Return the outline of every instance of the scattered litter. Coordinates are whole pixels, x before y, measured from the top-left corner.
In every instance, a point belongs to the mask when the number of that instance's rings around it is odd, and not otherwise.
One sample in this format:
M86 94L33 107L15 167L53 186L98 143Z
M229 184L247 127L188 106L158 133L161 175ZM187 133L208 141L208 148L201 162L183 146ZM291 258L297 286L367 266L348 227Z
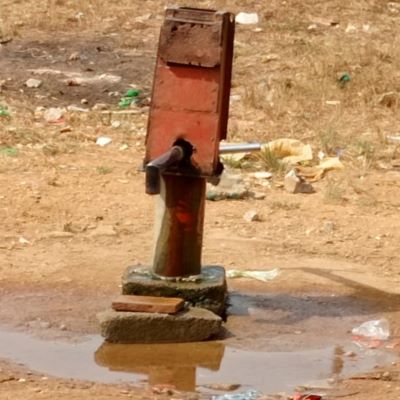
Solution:
M357 27L354 25L350 23L349 23L346 28L345 31L347 33L353 33L357 32Z
M294 139L282 138L270 142L266 144L262 145L262 151L269 151L285 163L294 164L306 161L309 161L313 159L312 150L311 146L304 144L298 140Z
M69 81L73 80L75 84L80 85L93 85L103 83L117 84L122 80L121 76L114 75L106 73L98 75L94 75L86 76L80 72L76 72L57 70L49 68L40 68L36 69L30 69L27 71L39 75L49 74L54 75L62 75L67 78L64 82L68 84Z
M269 179L273 177L273 174L271 172L263 171L258 171L253 174L254 177L258 179Z
M310 167L296 166L296 174L301 177L308 180L308 181L313 182L317 181L323 178L327 172L334 170L338 171L344 169L344 166L339 159L339 157L327 157L322 159L319 165Z
M270 281L274 279L278 276L280 272L279 269L275 268L275 269L267 271L253 270L227 270L225 275L229 278L249 278L261 281L266 282Z
M368 24L363 24L362 28L363 32L367 33L370 32L371 26Z
M337 106L335 105L340 105L341 103L341 101L337 100L327 100L325 103L325 104L330 105Z
M19 236L18 242L21 244L28 244L31 242L25 238L21 236L20 238Z
M10 115L10 114L7 108L3 106L0 105L0 117L9 117Z
M295 392L292 398L294 400L322 400L322 396L321 395L313 394L301 393Z
M373 339L382 340L386 340L390 337L389 326L389 322L385 319L378 320L373 320L365 322L357 327L352 329L352 335L359 336Z
M73 112L89 112L89 110L85 108L74 105L69 105L68 107L67 105L67 110Z
M109 108L107 104L103 103L96 103L92 108L93 111L104 111L109 109L107 108Z
M176 388L174 385L170 384L159 384L151 386L151 389L154 394L164 394L170 396L172 396L174 393Z
M217 383L213 384L203 385L203 387L214 390L221 391L230 391L237 390L240 386L241 388L241 384L220 384Z
M349 74L347 73L342 73L338 78L338 80L341 86L344 87L347 83L351 81L351 78Z
M237 14L235 18L236 23L241 24L256 24L259 22L259 18L257 13L249 13L241 12Z
M244 392L237 393L233 393L221 395L212 396L211 400L255 400L262 396L262 393L257 390L251 389Z
M234 94L230 96L230 103L237 102L237 101L241 101L242 97L240 94Z
M246 212L243 217L245 221L249 222L260 221L261 221L260 215L254 210L250 210Z
M339 25L339 21L335 19L328 19L316 17L313 17L311 21L314 24L328 27L331 26L335 26Z
M97 138L96 143L98 145L102 147L103 147L111 143L112 141L111 137L101 136Z
M287 192L295 194L298 193L314 193L315 191L311 184L305 182L304 178L301 177L297 175L296 170L292 169L285 175L284 182L284 187Z
M140 91L136 89L130 89L126 91L126 92L120 100L119 104L118 104L120 108L124 109L129 107L133 104L137 103L139 99Z
M119 148L120 151L123 151L128 149L129 148L128 144L122 144Z
M14 147L6 146L0 146L0 154L2 154L10 157L14 157L18 155L18 149Z
M59 122L62 118L64 114L64 109L60 108L50 108L46 110L43 115L44 118L47 122L52 123Z
M29 88L38 88L42 85L42 81L37 79L31 78L25 82L25 86L27 86Z
M111 127L115 129L117 129L121 127L121 121L115 120L111 122Z
M400 135L388 135L387 137L386 135L386 139L391 142L398 143L400 143Z

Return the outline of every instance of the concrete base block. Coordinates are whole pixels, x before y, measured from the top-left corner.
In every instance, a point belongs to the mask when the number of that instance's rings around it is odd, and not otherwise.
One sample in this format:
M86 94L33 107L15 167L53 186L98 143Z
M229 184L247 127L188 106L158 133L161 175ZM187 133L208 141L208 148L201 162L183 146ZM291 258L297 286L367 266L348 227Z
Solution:
M163 279L155 277L151 274L150 269L139 266L127 267L122 279L122 293L126 295L134 295L164 297L175 297L182 298L192 306L197 307L204 308L211 311L220 316L224 317L226 312L227 304L227 288L224 268L216 266L203 267L201 277L197 277L177 280Z
M153 313L131 312L119 312L112 310L105 311L98 314L98 319L100 323L102 336L109 342L116 343L169 343L203 341L217 334L220 330L222 322L221 318L207 310L199 308L189 308L174 315Z

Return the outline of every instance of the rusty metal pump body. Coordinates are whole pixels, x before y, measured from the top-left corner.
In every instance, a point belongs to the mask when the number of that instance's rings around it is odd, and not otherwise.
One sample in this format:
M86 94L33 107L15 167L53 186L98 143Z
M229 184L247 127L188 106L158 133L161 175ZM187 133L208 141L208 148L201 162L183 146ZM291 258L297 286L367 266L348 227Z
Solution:
M166 12L165 19L161 29L153 85L153 89L146 141L146 153L144 161L146 172L146 192L150 194L161 194L163 211L159 216L157 223L157 233L153 261L153 273L163 277L178 277L201 274L201 253L203 229L205 193L205 178L217 176L223 171L219 159L219 149L220 141L226 138L228 118L233 49L234 27L234 15L230 13L188 8L168 8Z

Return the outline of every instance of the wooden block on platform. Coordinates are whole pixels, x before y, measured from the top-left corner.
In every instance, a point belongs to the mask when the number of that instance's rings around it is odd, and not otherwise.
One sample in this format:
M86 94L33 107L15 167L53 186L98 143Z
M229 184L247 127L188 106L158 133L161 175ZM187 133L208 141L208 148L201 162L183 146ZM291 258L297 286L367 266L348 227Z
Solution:
M160 297L147 296L127 295L121 295L112 302L112 308L116 311L142 312L155 313L175 314L176 313L183 309L185 300L180 298Z

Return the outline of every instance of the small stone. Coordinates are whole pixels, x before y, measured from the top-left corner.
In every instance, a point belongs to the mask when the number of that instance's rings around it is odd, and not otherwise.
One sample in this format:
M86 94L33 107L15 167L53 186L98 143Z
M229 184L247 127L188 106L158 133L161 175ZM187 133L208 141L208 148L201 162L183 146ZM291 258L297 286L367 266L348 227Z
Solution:
M80 53L78 52L75 52L71 53L71 54L68 59L70 61L76 61L80 59Z
M104 136L101 136L97 138L96 143L98 145L102 147L103 147L111 143L112 141L112 139L108 137Z
M208 183L207 186L207 194L206 196L207 200L211 200L215 201L227 199L231 199L235 200L242 199L249 197L250 193L244 181L242 176L239 174L231 174L225 171L221 176L218 186Z
M89 103L89 102L86 98L82 98L84 99L80 99L82 100L80 101L82 105L85 105Z
M343 354L345 355L343 356L351 358L356 357L356 353L352 351L349 351Z
M98 314L98 319L100 323L102 335L110 342L115 343L150 343L187 342L200 341L208 339L219 332L222 324L222 319L212 312L201 308L189 308L175 315L137 312L118 312L113 310L107 311Z
M290 170L286 175L284 179L284 187L287 192L295 194L298 193L315 193L314 189L311 184L308 183L304 181L301 177L297 176L296 172L294 170Z
M273 177L273 174L271 172L263 171L258 171L253 174L254 177L258 179L269 179Z
M380 105L390 108L396 107L399 103L399 97L397 93L395 92L388 92L381 95L378 101Z
M253 198L256 200L264 200L266 196L264 193L260 192L254 192L253 194Z
M42 85L42 81L37 79L31 78L25 82L25 86L27 86L29 88L38 88Z
M64 109L58 108L50 108L46 110L43 115L44 119L48 122L56 122L60 120L63 117L64 113Z
M115 120L111 123L112 128L116 129L120 127L121 125L121 121Z
M60 330L63 331L67 330L67 326L65 324L61 324L59 327Z
M261 219L257 211L253 210L250 210L246 212L243 217L247 222L261 221Z
M96 227L90 234L91 237L96 237L107 236L111 237L112 236L116 236L117 234L112 225L100 225Z
M335 226L334 222L330 221L325 221L323 227L323 231L328 234L332 234L335 228Z

